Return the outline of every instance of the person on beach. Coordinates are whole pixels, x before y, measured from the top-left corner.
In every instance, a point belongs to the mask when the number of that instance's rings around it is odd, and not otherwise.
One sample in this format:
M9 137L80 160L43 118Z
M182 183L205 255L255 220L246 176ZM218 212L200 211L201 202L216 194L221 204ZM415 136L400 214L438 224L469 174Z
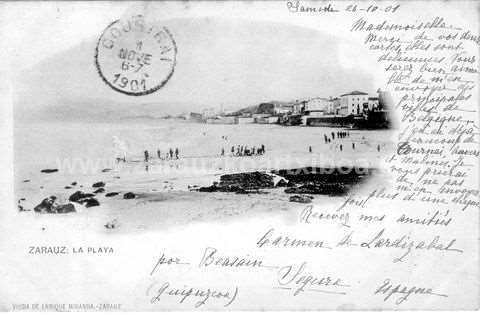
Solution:
M147 150L145 150L144 153L144 161L147 162L148 162L149 158L149 154Z
M169 152L170 159L173 159L173 149L171 148L170 147Z
M225 155L225 151L223 147L222 146L221 152L221 156L224 156Z
M341 152L342 150L343 152L343 145L341 143L339 147Z
M312 148L313 147L309 146L309 153L312 153Z
M377 151L380 152L380 144L378 144L377 147Z
M157 155L158 159L161 159L161 152L158 148L157 150Z
M175 152L176 159L179 159L179 149L177 148L176 147Z
M235 154L235 149L233 145L231 148L231 153L233 157Z
M331 132L332 139L334 140L335 138L335 133L333 132Z
M355 150L355 144L356 143L352 142L352 149Z
M265 147L263 143L261 146L262 155L263 154L265 153Z

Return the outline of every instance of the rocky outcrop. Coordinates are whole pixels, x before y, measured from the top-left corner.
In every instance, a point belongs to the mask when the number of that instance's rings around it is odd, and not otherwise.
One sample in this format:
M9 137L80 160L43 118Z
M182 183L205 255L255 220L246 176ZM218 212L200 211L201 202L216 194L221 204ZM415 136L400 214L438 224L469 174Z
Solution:
M262 172L251 172L247 173L241 173L221 175L219 183L214 182L212 186L202 187L197 190L200 192L224 192L247 193L260 189L269 188L273 188L274 186L273 176Z
M87 208L97 206L101 205L100 204L98 200L94 198L86 198L88 199L83 199L78 202L82 204Z
M44 169L40 171L43 173L51 173L58 172L58 169Z
M286 180L282 178L282 179L279 180L275 186L276 187L288 187L289 185L289 184Z
M128 192L123 195L123 199L133 199L137 196L135 194L131 192Z
M66 204L59 204L57 203L57 199L55 196L51 196L42 200L42 202L34 208L34 211L40 213L67 213L74 212L76 211L74 205L70 203Z
M347 193L355 185L361 182L372 175L375 170L376 169L334 168L306 167L299 169L285 169L272 171L275 175L281 176L287 180L289 188L285 189L285 193L302 194L342 195Z
M285 178L290 183L301 184L305 184L309 182L339 183L345 183L352 184L360 182L364 179L370 177L375 170L373 169L367 169L343 168L339 167L333 168L311 167L305 167L303 168L291 169L273 170L272 173Z
M312 196L298 195L294 195L289 198L290 203L291 202L306 203L311 203L313 198Z
M80 191L77 191L69 197L70 202L75 202L81 204L82 204L86 207L88 207L99 206L100 204L97 199L93 198L96 195L89 193L84 193Z
M74 205L71 203L67 203L69 204L60 205L56 208L56 212L59 213L65 213L76 212Z
M220 181L219 185L222 187L240 187L244 189L251 189L270 188L274 188L273 176L262 172L253 172L249 173L228 174L220 176Z
M51 196L42 200L38 205L34 207L34 211L36 212L45 213L54 213L54 210L53 210L56 206L56 198L55 196Z
M105 183L100 181L101 182L97 182L92 185L93 188L97 188L104 187L105 185Z
M106 197L110 197L115 196L119 194L118 192L108 192L110 193L106 193L105 196Z
M93 193L97 194L100 193L104 193L105 191L105 189L103 188L98 188L98 189L93 192Z
M230 174L224 175L220 177L220 182L215 182L210 186L190 190L202 192L233 192L241 194L257 193L261 189L280 187L289 187L285 189L285 193L303 194L344 195L354 186L370 176L376 170L372 169L358 169L306 167L299 169L293 169L273 170L270 174L263 172L254 172ZM274 184L276 178L278 181Z
M107 222L104 226L105 228L110 229L114 229L117 225L117 220L115 219L110 222Z
M310 183L297 187L293 187L285 189L285 193L304 194L311 194L334 195L343 195L348 191L347 186L341 183L325 183L318 182L314 183Z
M76 192L72 194L69 198L69 201L76 202L80 201L82 199L93 197L96 195L89 193L84 193L80 191L76 191Z

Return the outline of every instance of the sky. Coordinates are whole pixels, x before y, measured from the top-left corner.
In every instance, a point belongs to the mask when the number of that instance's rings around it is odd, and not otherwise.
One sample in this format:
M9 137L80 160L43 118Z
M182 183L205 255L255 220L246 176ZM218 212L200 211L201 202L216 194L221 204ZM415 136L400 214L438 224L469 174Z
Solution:
M237 109L272 100L289 101L302 98L337 96L353 90L360 90L373 94L378 87L374 84L373 71L369 71L368 56L361 56L362 46L328 32L280 20L254 19L246 15L240 15L236 18L193 14L168 14L168 7L152 7L139 3L133 5L100 3L94 11L81 3L66 4L59 3L55 6L43 4L35 14L27 10L22 20L25 25L6 24L7 34L13 34L7 53L14 56L16 65L15 98L15 109L22 117L38 111L51 110L64 113L81 112L93 115L102 110L113 112L117 109L132 114L162 113L189 111L199 111L203 108L222 106L227 109ZM171 32L177 44L178 50L175 72L167 84L155 93L140 97L128 96L113 90L100 79L94 65L94 52L96 43L104 28L113 20L139 12L146 12L148 20L159 26L166 26ZM174 12L184 12L177 8ZM14 10L22 9L15 5Z

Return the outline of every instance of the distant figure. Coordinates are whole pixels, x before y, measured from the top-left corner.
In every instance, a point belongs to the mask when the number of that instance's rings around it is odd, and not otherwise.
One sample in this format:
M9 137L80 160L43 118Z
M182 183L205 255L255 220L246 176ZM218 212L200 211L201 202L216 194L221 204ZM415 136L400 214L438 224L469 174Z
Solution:
M231 147L231 151L232 157L234 155L235 151L235 150L234 146Z
M378 143L377 147L377 151L380 152L380 145Z
M179 159L179 149L177 148L176 147L175 152L176 159Z
M326 135L324 133L324 137L325 143L328 143L328 139Z
M312 153L312 148L313 147L309 146L309 153Z
M263 154L265 153L265 147L263 143L261 146L262 155Z
M352 142L352 149L355 149L355 144L356 143Z
M334 141L335 137L335 133L333 132L331 132L332 138Z
M147 150L145 150L144 153L144 161L147 162L148 162L149 158L149 154Z
M225 151L223 147L221 150L221 156L224 156L225 155Z
M169 153L170 159L173 159L173 151L171 147L169 150Z
M340 151L343 151L343 145L341 143L339 149L340 147Z
M157 150L157 155L158 159L161 159L161 152L158 148Z

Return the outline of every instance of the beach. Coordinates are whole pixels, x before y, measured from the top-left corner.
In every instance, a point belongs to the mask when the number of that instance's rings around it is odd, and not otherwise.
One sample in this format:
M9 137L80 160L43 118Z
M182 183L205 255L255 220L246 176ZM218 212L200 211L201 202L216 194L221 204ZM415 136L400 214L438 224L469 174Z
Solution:
M20 212L21 217L38 217L36 222L47 225L52 221L71 222L73 228L88 228L103 231L106 223L114 221L118 231L133 231L188 223L192 221L215 220L232 217L254 215L259 212L284 212L294 205L282 188L267 189L265 194L248 194L248 196L222 192L208 193L193 191L192 187L209 186L224 174L259 171L266 172L276 169L315 166L361 166L373 168L381 168L382 161L392 149L391 140L393 130L348 130L349 138L335 139L330 143L324 143L324 136L346 129L335 128L252 124L238 125L212 125L180 120L137 120L114 123L55 123L15 124L15 195L25 209L31 210L45 198L54 195L60 203L68 202L68 197L76 191L91 193L97 189L91 186L97 182L105 182L105 192L95 195L101 205L89 208L75 203L76 213L57 215L39 215L31 211ZM265 154L258 156L232 156L230 148L239 146L258 147L262 144L266 147ZM337 201L344 197L316 195L313 204L326 204ZM171 148L179 148L179 159L166 159L165 154ZM133 192L137 198L127 201L121 197L128 192ZM143 153L146 149L150 153L149 163L145 163ZM58 169L57 173L42 173L41 169ZM114 159L126 153L126 162ZM105 197L107 192L119 192L117 196ZM156 156L157 149L161 151L162 160ZM221 156L222 147L226 155Z

